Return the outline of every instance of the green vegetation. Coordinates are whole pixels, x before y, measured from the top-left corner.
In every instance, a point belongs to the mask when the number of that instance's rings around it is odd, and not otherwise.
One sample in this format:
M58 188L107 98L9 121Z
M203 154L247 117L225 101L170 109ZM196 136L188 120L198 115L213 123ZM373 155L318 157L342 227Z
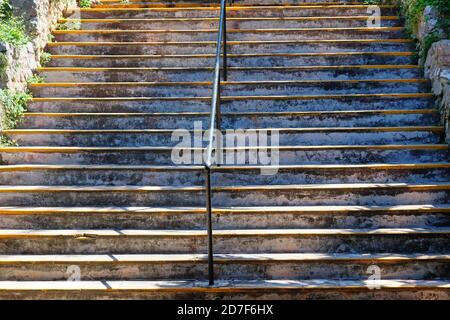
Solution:
M81 27L81 22L77 20L73 20L75 21L68 21L63 23L59 23L56 28L58 30L79 30Z
M43 83L45 79L41 76L36 74L33 74L27 81L28 84L32 84Z
M47 65L50 61L52 56L50 53L46 52L42 52L40 58L40 63L41 67L43 67Z
M13 147L18 146L17 142L13 140L7 136L3 134L0 134L0 147ZM2 165L4 165L4 163L0 163Z
M4 90L0 90L0 102L2 105L4 110L3 129L10 129L14 128L22 121L24 112L27 110L27 103L31 96L29 93L19 92L13 92L7 89L2 89Z
M80 7L83 8L90 8L92 5L94 1L92 0L80 0L79 3Z
M442 27L448 27L448 21L450 17L450 0L411 0L406 2L403 10L405 16L406 22L406 27L408 31L412 34L416 32L416 27L422 14L425 7L429 5L437 9L444 18L440 22Z
M12 8L8 0L0 0L0 42L8 43L12 45L17 46L23 45L30 41L25 31L25 27L22 20L12 16Z
M412 36L416 34L418 30L417 29L419 23L425 7L430 6L437 9L441 17L436 26L436 30L432 30L430 34L426 35L423 41L420 45L418 57L421 65L423 64L426 58L428 51L433 43L442 39L442 36L437 29L444 30L447 35L450 35L450 0L409 0L404 2L402 10L405 17L405 22L408 33Z

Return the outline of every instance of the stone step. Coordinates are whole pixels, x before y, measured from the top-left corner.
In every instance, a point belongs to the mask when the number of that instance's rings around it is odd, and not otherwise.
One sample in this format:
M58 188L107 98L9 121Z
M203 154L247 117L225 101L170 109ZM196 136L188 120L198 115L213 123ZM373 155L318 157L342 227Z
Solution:
M282 67L316 65L322 66L351 65L365 65L396 64L400 65L409 64L414 64L415 60L413 52L331 52L327 53L292 53L242 54L232 54L228 55L228 66L233 67ZM187 55L53 55L48 65L50 67L92 67L96 68L131 67L140 68L153 67L209 67L214 64L215 54L199 54L195 55L189 54Z
M317 112L282 112L276 113L262 112L222 113L222 129L272 128L350 127L416 126L424 123L431 124L439 124L440 117L437 109L417 109L415 110L381 110ZM157 129L192 129L200 124L204 129L208 126L210 119L209 113L168 113L26 113L25 118L20 127L30 129L125 129L129 128L140 129L152 128Z
M450 228L382 228L378 229L253 229L231 230L214 230L214 246L216 254L225 253L248 253L252 254L261 253L383 253L400 252L404 254L415 253L437 254L448 251L450 243ZM0 254L6 255L29 254L131 254L206 253L207 230L144 230L114 229L92 230L87 229L77 230L25 230L1 229L0 234Z
M220 185L231 186L235 184L273 185L284 184L340 183L361 183L365 182L380 183L422 183L445 182L450 180L450 163L412 163L408 164L377 164L355 165L278 165L276 175L262 175L263 166L224 165L214 170L212 178L213 185ZM204 167L199 165L183 166L169 166L97 165L62 165L4 165L0 167L0 185L45 185L116 186L130 185L137 186L159 185L163 186L204 185Z
M409 39L363 39L319 40L278 40L277 39L264 41L227 41L227 49L229 54L257 53L302 53L313 52L317 53L328 52L407 52L415 50L413 41ZM216 41L162 42L80 42L52 42L47 44L47 51L54 55L149 55L162 54L166 55L181 54L214 54L216 47Z
M449 150L448 145L438 145L428 144L426 145L373 145L313 146L281 147L276 149L280 155L280 164L285 165L299 164L359 164L390 162L394 163L415 162L419 163L428 162L448 162ZM154 165L173 165L172 153L173 149L169 147L47 147L1 147L1 163L10 165L19 164L89 164ZM192 157L196 149L190 153Z
M258 40L262 41L274 39L285 40L295 40L302 39L306 40L325 39L393 39L402 38L406 35L403 27L379 27L373 28L366 27L354 28L274 28L256 29L253 27L249 29L227 29L227 40L233 41ZM97 41L101 42L106 41L118 42L123 41L142 42L149 41L214 41L217 37L217 28L209 29L167 30L168 29L122 30L111 29L107 30L54 30L52 33L56 41L68 42L73 41L92 42Z
M266 205L270 206L323 205L399 205L427 203L447 203L449 199L449 185L446 183L437 183L420 185L403 183L388 183L380 184L368 183L346 184L327 184L321 184L289 185L285 184L281 185L251 185L222 186L213 188L214 192L213 199L214 203L219 206L227 205L236 206L241 206L245 205L254 206L262 206Z
M303 128L275 128L253 129L249 134L255 134L265 133L270 130L274 133L278 132L279 140L277 146L307 146L346 145L380 145L389 144L412 145L420 143L439 143L442 139L443 127L437 126L412 126L410 127L341 127ZM182 141L181 136L191 137L193 147L194 131L179 131L174 133L174 129L105 129L101 130L59 129L14 129L2 131L22 146L48 146L119 147L144 147L148 146L157 147L167 147L172 148L176 146L187 148L180 144ZM270 145L273 140L269 142L262 141ZM260 136L261 140L265 138Z
M303 96L284 96L280 95L274 96L221 96L221 112L288 112L352 110L427 109L434 108L433 93L409 94L397 94L358 94ZM91 112L95 113L106 112L209 112L211 105L211 96L183 98L179 97L154 98L149 97L145 98L33 98L28 105L29 112L79 112L84 113Z
M151 8L166 7L171 8L175 7L179 8L196 6L201 7L209 6L214 7L218 5L217 1L207 0L209 1L151 1L128 1L125 3L121 0L117 0L113 1L100 1L100 3L92 4L92 8ZM290 0L286 1L276 0L266 0L260 1L248 0L240 1L236 1L227 4L227 8L231 8L234 6L240 6L244 5L249 6L254 6L269 5L273 6L278 5L294 5L298 6L303 5L359 5L365 3L361 0L351 1L321 0ZM384 2L387 3L392 4L392 2Z
M371 183L337 184L314 184L252 185L213 186L213 203L218 206L270 206L329 205L377 205L381 206L432 203L449 204L450 186L447 182L429 184L386 183L382 184ZM205 204L204 190L203 186L85 186L74 185L64 186L32 185L34 186L6 185L0 187L0 199L4 206L92 206L97 205L130 206L147 205L158 206L169 206L175 202L181 206L200 206Z
M311 206L213 207L212 217L214 230L231 229L259 229L272 228L276 229L295 228L317 229L338 228L405 228L446 227L450 226L450 206L446 205L426 204L416 205L382 206ZM116 229L120 228L152 230L165 229L183 230L202 229L206 227L206 207L134 207L126 206L116 207L112 206L102 207L23 207L9 206L0 208L0 228L7 229L65 229L69 228L78 229Z
M183 18L139 19L60 19L59 22L63 28L70 30L165 30L214 29L218 29L219 17L213 18ZM243 29L265 29L310 28L361 28L371 26L371 21L369 16L365 15L359 16L348 16L328 17L324 16L318 17L282 17L266 18L260 17L238 18L231 18L227 19L227 26L230 30ZM380 16L380 27L397 27L402 25L399 16Z
M421 74L418 66L412 65L357 65L353 66L310 66L288 67L232 67L227 70L228 81L242 81L281 80L285 81L298 79L307 80L358 80L397 79L420 78ZM155 82L159 81L166 82L178 82L182 81L195 82L213 79L213 68L90 68L38 68L39 75L44 78L46 82L54 83L59 82L87 83L92 82Z
M278 299L310 300L315 299L344 299L361 300L384 299L404 299L412 300L437 299L448 300L450 296L449 280L380 280L379 282L347 280L300 280L286 279L282 280L230 281L217 281L215 287L209 288L207 281L65 281L0 281L0 298L5 299L54 299L58 300L63 298L84 300L89 299L144 299L148 300L163 299L230 299L234 298L247 299L273 299L275 294ZM381 286L379 290L368 289L378 285Z
M319 80L261 81L234 82L230 81L223 82L222 91L223 95L234 95L247 96L252 94L265 96L278 94L283 95L322 94L333 93L337 94L342 93L347 94L362 93L421 93L430 91L430 84L428 79L419 78L419 79L341 80ZM206 81L204 82L113 82L98 83L94 82L88 83L38 83L30 85L30 89L34 97L61 97L65 98L76 97L158 97L171 97L175 91L179 97L202 97L212 93L212 82Z
M279 6L275 5L259 6L232 6L227 8L227 17L231 18L236 17L305 17L328 16L353 16L368 15L367 10L370 5L340 5L301 5ZM219 6L213 7L151 8L83 8L78 10L74 10L68 14L67 18L83 19L105 19L109 18L113 19L118 18L122 19L129 18L141 19L152 18L217 18L219 15ZM394 5L380 5L381 15L386 16L397 15L398 7Z
M382 279L431 280L438 278L450 278L450 272L447 267L450 259L450 255L446 254L325 254L307 253L305 254L219 254L214 257L216 279L225 280L267 280L298 279L306 280L319 279L366 280L368 267L376 264L382 271ZM78 266L82 280L147 280L170 279L174 280L191 279L205 280L207 273L207 256L203 254L167 254L163 255L139 254L116 254L112 255L26 255L0 256L0 281L65 281L71 275L70 266Z

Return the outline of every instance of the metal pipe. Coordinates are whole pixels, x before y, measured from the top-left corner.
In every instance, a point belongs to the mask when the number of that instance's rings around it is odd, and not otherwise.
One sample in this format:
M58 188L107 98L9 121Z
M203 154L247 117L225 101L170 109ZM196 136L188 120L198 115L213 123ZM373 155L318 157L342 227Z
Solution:
M212 97L210 117L210 124L208 138L209 144L206 151L207 153L205 161L205 191L206 203L207 225L208 261L208 275L209 285L214 285L214 261L212 216L212 195L211 180L213 161L212 162L213 143L216 129L221 130L220 92L221 60L221 54L223 49L223 63L224 69L223 78L226 82L227 74L226 28L226 0L221 0L221 4L219 24L216 53L213 88ZM216 150L216 157L217 159L218 150Z

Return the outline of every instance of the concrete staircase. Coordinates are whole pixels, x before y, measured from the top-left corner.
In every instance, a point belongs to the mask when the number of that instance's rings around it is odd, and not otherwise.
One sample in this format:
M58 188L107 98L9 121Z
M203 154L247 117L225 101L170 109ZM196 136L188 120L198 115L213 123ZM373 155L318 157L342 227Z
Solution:
M19 147L1 147L0 186L0 298L159 298L394 299L450 299L450 176L449 147L441 142L443 132L427 81L423 79L414 58L414 44L407 39L395 6L382 5L382 28L366 28L367 6L357 2L273 0L236 0L228 10L229 81L223 84L223 128L280 128L280 170L276 176L261 176L259 165L223 166L213 173L213 210L216 286L207 287L206 224L202 166L175 166L171 160L173 129L193 129L194 120L208 125L218 18L217 1L136 1L104 0L93 8L78 10L60 22L81 18L80 30L53 31L56 41L47 45L52 61L38 72L47 81L30 86L34 96L21 128L4 132L19 143ZM381 272L380 289L369 289L371 268L375 264ZM66 281L76 266L81 272L81 281Z

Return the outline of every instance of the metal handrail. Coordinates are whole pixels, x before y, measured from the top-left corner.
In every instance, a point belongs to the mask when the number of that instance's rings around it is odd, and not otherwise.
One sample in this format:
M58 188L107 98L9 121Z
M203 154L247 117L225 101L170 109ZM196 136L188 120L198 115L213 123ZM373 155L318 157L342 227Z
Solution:
M205 170L206 206L207 220L208 256L208 273L209 285L214 285L214 271L213 250L212 217L212 201L211 178L211 173L213 166L212 158L213 148L213 142L216 129L221 130L220 92L221 83L220 79L221 69L221 58L223 58L223 71L222 76L225 82L227 79L227 61L226 38L226 0L221 0L220 16L216 52L213 88L210 118L209 136L208 137L209 144L206 151ZM223 51L223 56L221 57L222 49Z

